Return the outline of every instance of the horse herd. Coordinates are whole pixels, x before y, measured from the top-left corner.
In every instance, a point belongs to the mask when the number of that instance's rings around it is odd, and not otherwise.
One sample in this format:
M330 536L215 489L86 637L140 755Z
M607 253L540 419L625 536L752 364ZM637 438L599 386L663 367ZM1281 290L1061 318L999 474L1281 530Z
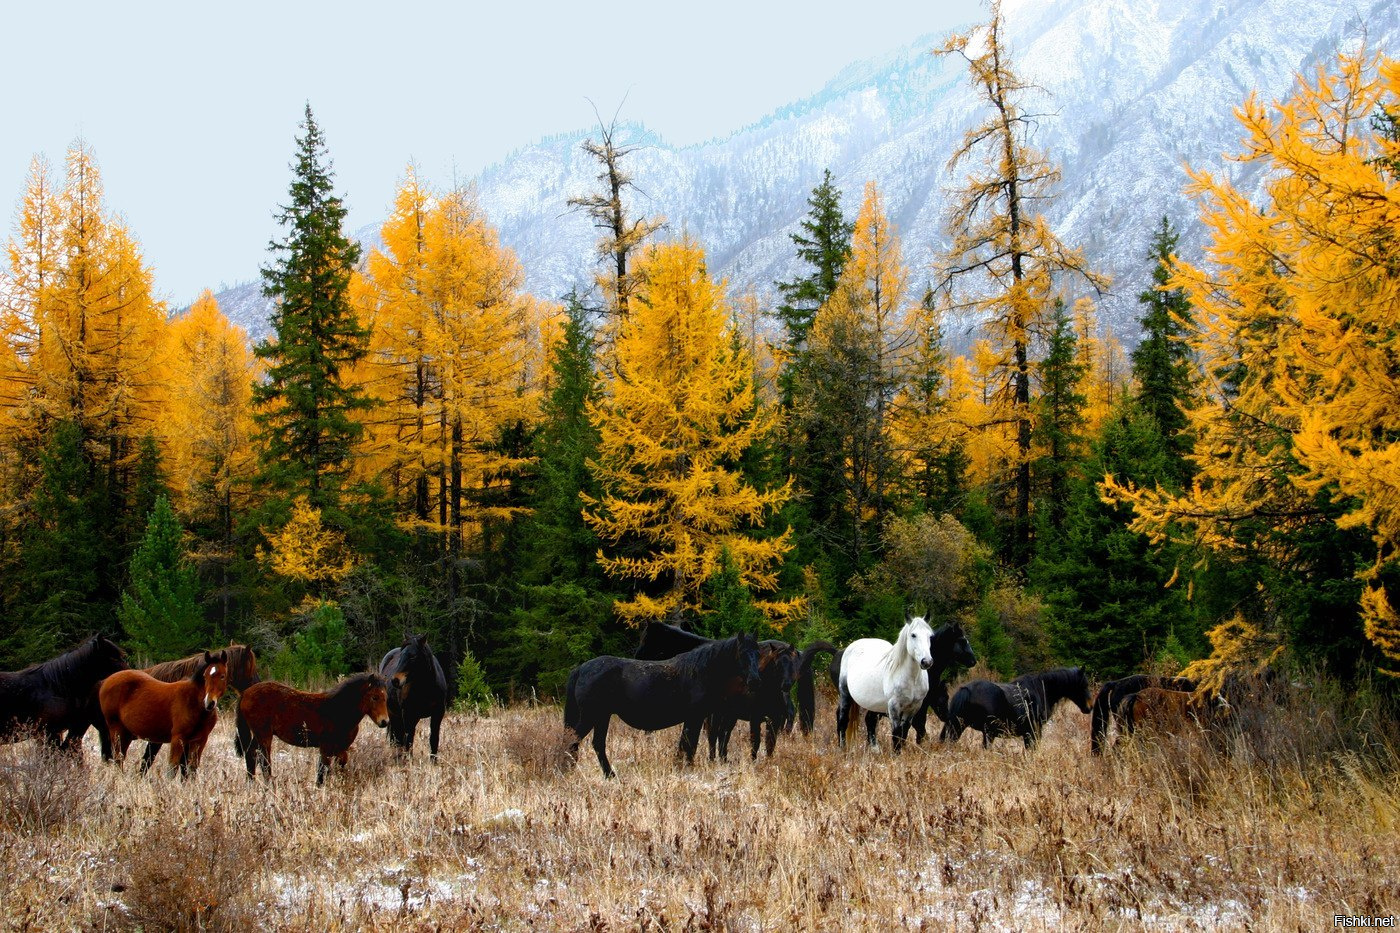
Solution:
M702 727L709 734L710 758L726 756L730 734L740 719L750 722L752 756L757 757L761 727L766 726L766 750L771 756L778 731L798 723L806 734L814 723L813 657L824 652L833 655L827 672L837 690L837 738L844 748L854 712L864 709L868 742L874 747L880 718L890 719L892 750L899 753L911 728L922 742L930 708L943 722L940 741L956 742L968 728L981 732L984 748L1001 736L1019 737L1031 749L1059 702L1068 700L1091 717L1091 749L1100 754L1113 723L1126 733L1146 723L1159 730L1175 730L1191 721L1204 726L1227 710L1223 697L1211 700L1198 695L1193 681L1139 674L1102 685L1091 707L1089 681L1082 666L1024 675L1008 683L978 680L962 684L950 699L942 676L953 667L971 667L977 660L962 627L956 623L934 629L921 617L907 621L893 642L864 637L841 649L821 640L802 650L780 640L759 641L745 633L726 639L708 639L672 625L649 623L634 659L600 656L575 667L567 679L563 724L575 735L569 753L577 762L579 746L589 735L604 776L616 775L605 751L610 721L614 715L633 728L652 731L681 725L679 753L692 763ZM794 687L799 701L795 710L791 698Z
M1061 700L1092 714L1091 750L1101 753L1113 723L1126 733L1140 724L1171 730L1191 721L1204 725L1229 711L1223 699L1207 700L1190 680L1137 675L1103 684L1091 706L1089 682L1082 667L1027 674L1008 683L974 679L948 695L945 672L974 665L976 657L959 623L935 629L918 616L905 624L894 641L862 638L841 649L821 640L801 650L782 640L759 641L749 634L714 640L662 622L646 626L635 658L600 656L575 667L567 679L563 724L574 734L569 753L577 762L579 745L589 735L604 775L615 776L605 746L612 716L647 732L681 725L679 752L693 763L702 728L708 733L710 757L727 758L730 735L740 720L749 722L752 757L763 743L771 756L779 732L798 726L808 734L815 722L814 658L830 653L829 676L837 691L837 736L843 748L855 713L864 709L868 742L875 746L879 719L890 719L893 751L900 752L911 728L922 742L930 708L943 723L940 740L956 742L969 727L982 733L984 747L1000 736L1020 737L1029 750ZM164 745L170 744L169 767L187 777L196 771L226 690L237 692L235 747L252 781L260 770L270 780L273 740L319 751L318 786L336 762L343 767L363 718L388 731L390 742L402 754L410 754L419 722L428 719L430 758L436 760L449 689L441 666L422 635L412 635L382 658L378 671L352 675L325 692L308 692L258 677L255 651L237 644L139 670L130 669L120 646L98 634L63 655L17 672L0 672L0 742L35 736L56 747L76 752L89 726L97 728L102 758L121 764L133 740L146 740L140 771L147 771Z
M109 639L97 634L65 654L17 672L0 672L0 740L9 741L35 736L55 747L76 752L89 727L96 727L103 759L122 763L133 740L146 740L140 771L147 771L164 745L170 744L169 767L187 776L197 771L205 745L218 717L218 701L229 688L237 692L235 750L244 759L249 780L260 770L270 779L273 737L291 746L319 749L318 784L322 783L333 762L344 765L363 718L389 731L390 742L404 753L410 753L419 721L430 720L430 756L437 757L441 722L448 706L446 677L423 636L411 636L383 657L378 672L354 674L325 692L308 692L258 678L256 653L245 645L233 645L139 670L129 669L124 651Z

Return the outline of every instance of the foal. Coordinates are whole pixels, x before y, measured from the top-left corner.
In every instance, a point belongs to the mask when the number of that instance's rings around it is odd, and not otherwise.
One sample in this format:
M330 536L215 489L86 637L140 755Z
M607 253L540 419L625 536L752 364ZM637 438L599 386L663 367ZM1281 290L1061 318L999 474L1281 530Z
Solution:
M170 743L170 769L179 768L182 778L196 772L208 737L217 720L217 701L228 688L228 672L224 651L213 655L206 651L199 665L188 678L172 683L163 682L140 670L119 671L106 678L98 692L104 721L113 746L114 760L121 764L133 739L140 738L156 745ZM141 772L145 773L152 760L153 756L143 758Z

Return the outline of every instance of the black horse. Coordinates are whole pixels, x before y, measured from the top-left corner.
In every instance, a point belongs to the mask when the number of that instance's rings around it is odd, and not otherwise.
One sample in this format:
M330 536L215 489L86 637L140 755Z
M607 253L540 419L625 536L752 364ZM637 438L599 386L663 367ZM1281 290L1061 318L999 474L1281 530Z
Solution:
M128 667L124 651L110 639L100 635L94 635L72 650L50 660L33 665L18 672L0 672L0 741L15 741L41 733L49 744L67 749L77 748L89 723L88 700L96 684L111 674ZM70 735L66 740L61 737L65 731Z
M606 735L613 714L634 728L653 731L683 724L679 749L692 764L703 722L741 692L756 692L759 686L758 644L752 635L743 634L703 645L666 660L640 660L603 656L587 661L572 670L566 684L564 724L578 736L569 749L576 762L579 744L592 731L593 745L601 767L606 777L615 776L606 754Z
M936 629L931 638L930 647L933 664L929 671L929 691L911 722L918 743L922 743L927 733L927 715L931 708L940 722L946 722L948 715L948 693L944 677L947 672L956 668L969 668L976 664L976 656L961 624L955 622ZM885 717L884 713L867 711L865 719L868 739L873 743L880 719ZM827 670L833 686L838 686L842 653L837 650Z
M1000 683L983 680L972 681L960 687L949 702L948 714L940 737L942 741L957 741L965 729L971 727L982 732L984 748L989 747L993 739L1003 736L1019 735L1028 749L1034 745L1057 704L1062 700L1071 700L1085 713L1090 713L1090 692L1087 677L1081 666L1024 675L1009 683Z
M756 758L760 745L764 744L768 755L772 756L776 743L777 732L793 720L791 689L797 677L801 655L787 641L769 639L758 643L759 686L757 690L732 697L705 722L710 759L727 760L728 747L732 732L740 719L750 723L751 757ZM649 622L644 630L635 655L640 660L663 660L716 641L676 626L658 622ZM765 723L767 727L766 744L761 733Z
M1091 750L1093 754L1101 754L1107 741L1110 724L1117 723L1122 729L1126 699L1148 687L1155 687L1172 690L1191 691L1196 690L1196 683L1188 678L1147 675L1132 675L1121 679L1107 682L1102 685L1092 705L1091 734Z
M443 669L427 643L426 635L408 635L402 646L389 650L380 662L379 671L388 686L389 735L391 744L406 754L411 754L418 723L425 718L430 720L430 760L437 761L441 724L446 712L448 700L448 687Z

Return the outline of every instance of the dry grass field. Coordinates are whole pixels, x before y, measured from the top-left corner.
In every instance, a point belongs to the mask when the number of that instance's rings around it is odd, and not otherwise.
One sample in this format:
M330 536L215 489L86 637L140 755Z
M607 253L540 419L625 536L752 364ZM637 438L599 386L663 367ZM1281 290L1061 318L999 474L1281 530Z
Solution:
M828 696L815 735L784 737L773 758L681 767L673 760L677 729L648 736L615 724L608 747L620 778L604 781L588 744L578 769L560 767L562 725L557 707L510 708L486 717L454 716L444 726L443 760L434 768L421 747L409 764L394 761L382 730L363 728L346 772L314 787L315 752L278 747L273 784L248 783L232 750L231 715L223 716L194 781L100 766L91 732L84 764L74 766L24 743L0 748L0 924L13 929L531 929L562 930L1212 929L1225 926L1267 930L1331 928L1333 914L1400 914L1400 783L1390 740L1359 756L1338 738L1356 731L1313 710L1283 712L1213 744L1198 738L1125 748L1099 761L1088 756L1088 717L1063 704L1033 754L1006 740L985 752L973 734L956 747L913 747L897 758L882 750L836 747Z

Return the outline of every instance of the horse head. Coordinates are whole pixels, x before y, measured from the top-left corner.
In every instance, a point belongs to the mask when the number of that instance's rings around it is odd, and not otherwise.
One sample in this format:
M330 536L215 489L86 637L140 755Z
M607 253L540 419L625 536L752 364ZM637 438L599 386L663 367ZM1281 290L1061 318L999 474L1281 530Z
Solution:
M227 690L229 680L228 675L227 650L221 650L216 655L206 650L200 666L192 678L195 683L203 686L204 694L202 704L207 711L215 709L219 700Z
M117 643L104 635L96 634L92 637L90 644L90 663L101 678L111 674L129 667L126 653Z
M1070 691L1067 695L1078 707L1080 711L1087 714L1092 712L1090 694L1090 687L1085 669L1081 666L1071 669L1072 686Z
M976 655L960 622L955 622L939 632L947 631L945 637L952 641L950 652L953 663L960 667L970 668L976 664Z
M230 685L235 689L241 691L261 681L257 671L257 662L256 653L250 646L231 643L223 650L227 653Z
M932 647L932 629L922 616L909 619L900 634L900 649L923 670L927 671L933 666Z
M387 704L388 692L387 684L384 678L376 674L370 674L367 679L367 684L361 698L360 708L363 715L368 716L379 728L386 728L389 724L389 717Z

